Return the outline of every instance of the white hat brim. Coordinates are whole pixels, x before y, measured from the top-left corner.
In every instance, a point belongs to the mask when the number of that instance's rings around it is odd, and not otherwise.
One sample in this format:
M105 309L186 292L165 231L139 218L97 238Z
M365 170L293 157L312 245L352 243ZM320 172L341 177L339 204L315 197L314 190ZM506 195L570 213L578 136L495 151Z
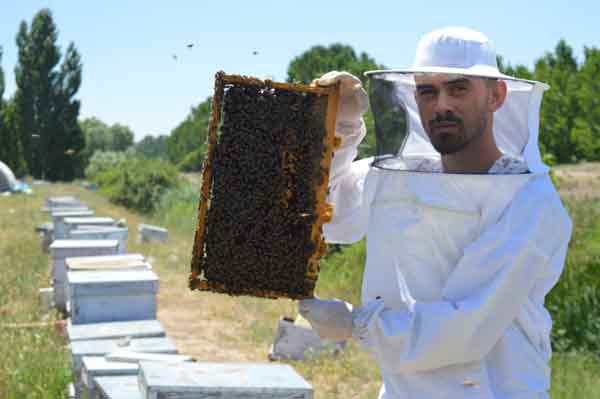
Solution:
M545 90L549 89L549 85L545 83L533 80L524 79L518 78L503 74L498 69L485 65L476 65L469 68L459 68L445 67L425 66L412 68L381 70L373 70L365 72L364 75L368 77L373 77L377 75L390 74L412 75L426 73L457 75L461 75L484 78L493 78L535 85L539 85Z

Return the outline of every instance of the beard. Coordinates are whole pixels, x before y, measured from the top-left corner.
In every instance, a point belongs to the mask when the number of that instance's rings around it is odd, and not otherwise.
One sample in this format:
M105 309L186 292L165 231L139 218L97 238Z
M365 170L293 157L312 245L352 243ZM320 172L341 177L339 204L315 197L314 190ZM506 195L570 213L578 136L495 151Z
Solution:
M470 123L465 123L463 119L450 112L438 116L428 122L428 134L431 142L435 150L442 155L446 155L456 153L463 150L474 140L480 137L484 132L487 126L487 120L484 112L480 113L480 117L475 119ZM446 123L451 123L456 125L456 129L452 132L447 132L441 131L433 133L435 128Z

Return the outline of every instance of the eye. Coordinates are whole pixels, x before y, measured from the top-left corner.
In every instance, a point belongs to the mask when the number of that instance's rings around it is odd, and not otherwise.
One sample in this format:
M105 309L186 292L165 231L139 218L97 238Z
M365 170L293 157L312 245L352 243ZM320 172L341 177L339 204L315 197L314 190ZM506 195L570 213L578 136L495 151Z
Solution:
M436 93L436 92L433 88L425 87L426 88L421 88L417 89L417 93L418 97L425 99L427 99L433 97Z
M467 87L468 86L460 84L462 85L454 85L449 88L450 93L453 95L459 95L463 94L467 91Z

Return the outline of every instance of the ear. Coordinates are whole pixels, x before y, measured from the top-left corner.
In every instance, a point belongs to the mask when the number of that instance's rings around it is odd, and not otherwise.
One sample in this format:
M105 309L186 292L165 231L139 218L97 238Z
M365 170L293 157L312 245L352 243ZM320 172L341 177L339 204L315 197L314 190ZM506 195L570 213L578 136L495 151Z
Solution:
M507 87L506 82L502 80L499 80L492 83L489 88L488 105L490 111L494 112L500 108L503 104L506 98L507 92Z

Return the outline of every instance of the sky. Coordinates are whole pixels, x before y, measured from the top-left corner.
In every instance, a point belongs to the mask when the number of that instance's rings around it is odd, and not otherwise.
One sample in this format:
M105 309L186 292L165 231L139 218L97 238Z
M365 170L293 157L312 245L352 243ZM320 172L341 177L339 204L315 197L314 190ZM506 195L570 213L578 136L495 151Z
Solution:
M583 60L583 47L600 47L600 1L528 1L504 0L494 3L487 1L336 1L291 0L257 1L176 1L135 0L72 1L0 0L0 45L3 50L1 65L5 73L6 87L4 98L9 98L15 91L14 70L17 54L15 37L22 19L29 24L37 11L49 7L59 31L58 44L64 52L69 42L74 42L83 59L83 81L77 96L82 102L80 118L97 117L109 124L120 123L131 127L137 141L147 135L169 134L188 114L191 108L212 95L215 72L222 70L229 74L239 74L284 81L289 61L315 45L348 44L358 52L365 52L387 68L403 68L412 64L417 42L424 33L446 26L464 26L481 31L494 42L497 52L512 64L523 64L531 68L537 58L552 50L562 37L573 47L578 60Z

